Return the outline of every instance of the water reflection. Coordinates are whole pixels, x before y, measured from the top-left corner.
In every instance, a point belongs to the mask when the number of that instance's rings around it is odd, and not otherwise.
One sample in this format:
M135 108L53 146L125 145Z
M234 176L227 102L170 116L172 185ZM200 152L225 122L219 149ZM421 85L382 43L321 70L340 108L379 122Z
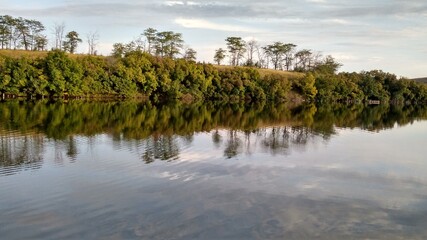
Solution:
M44 138L42 135L38 134L21 135L14 132L0 132L0 168L4 168L5 170L0 171L0 173L9 174L12 173L8 171L9 167L18 166L22 166L22 169L36 169L41 167L42 162L43 158L44 146Z
M63 139L76 134L88 136L103 133L108 133L119 139L142 139L155 135L172 135L191 136L194 132L209 131L218 128L224 128L243 131L257 129L261 127L280 125L302 126L309 128L328 137L334 134L334 127L356 127L367 130L376 131L391 128L396 124L403 125L411 123L415 120L426 118L427 113L426 107L407 105L402 106L394 105L365 106L359 105L324 105L317 107L313 105L291 106L284 105L224 104L213 103L190 105L184 105L178 103L160 106L131 102L85 102L81 101L59 102L38 101L34 102L22 101L8 101L0 103L0 126L3 130L25 132L31 131L44 133L48 138Z
M303 149L309 140L327 140L336 133L336 128L358 128L370 131L378 131L392 128L397 125L402 126L427 117L427 108L421 106L403 105L383 105L375 106L349 105L323 105L319 107L312 105L291 106L287 105L255 105L210 103L206 104L186 105L178 103L157 106L149 103L125 102L95 102L73 101L68 102L30 101L6 101L0 103L0 128L1 154L0 167L17 166L36 168L41 165L45 142L53 142L55 153L55 162L62 162L64 158L75 161L79 152L79 145L76 141L76 136L93 137L100 134L107 134L113 141L113 145L135 145L142 154L141 158L148 164L158 160L170 161L179 159L181 148L192 144L194 134L201 132L211 132L213 143L218 147L223 146L225 157L232 158L244 153L250 153L254 147L251 141L261 144L264 150L274 154L287 154L290 149Z
M155 137L151 137L144 141L144 153L142 158L146 163L150 163L157 159L160 160L174 160L178 159L180 150L178 143L176 138L172 136L157 136Z
M420 239L427 237L427 185L424 141L427 122L418 120L427 119L427 109L421 106L394 106L326 105L320 106L252 105L238 104L156 105L126 102L31 102L7 101L0 104L0 235L6 239L290 239Z

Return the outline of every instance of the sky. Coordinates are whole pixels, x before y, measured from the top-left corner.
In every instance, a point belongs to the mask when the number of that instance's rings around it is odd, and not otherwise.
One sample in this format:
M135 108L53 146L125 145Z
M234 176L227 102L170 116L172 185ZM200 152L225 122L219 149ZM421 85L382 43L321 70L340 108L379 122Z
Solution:
M48 37L53 40L53 25L65 23L65 31L75 30L84 38L89 32L97 32L99 36L98 52L107 56L111 51L113 44L118 42L125 43L133 40L149 27L162 31L171 31L182 33L186 46L197 50L197 61L213 62L214 49L226 47L225 38L233 36L248 40L254 39L263 46L277 41L296 44L298 49L311 49L325 55L331 55L339 62L343 64L339 71L357 71L378 69L408 78L427 77L427 0L273 0L269 1L253 0L194 0L190 1L178 0L22 0L0 0L0 14L39 20L46 26ZM82 43L79 48L79 52L87 52L87 44Z

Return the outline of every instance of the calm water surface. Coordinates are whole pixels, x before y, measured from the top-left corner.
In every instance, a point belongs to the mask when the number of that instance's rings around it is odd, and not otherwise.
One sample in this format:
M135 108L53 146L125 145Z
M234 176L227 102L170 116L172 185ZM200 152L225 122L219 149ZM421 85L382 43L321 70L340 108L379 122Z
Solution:
M0 103L0 239L427 239L427 122L427 110L420 107L375 106L371 107L341 105L318 107L313 106L227 105L170 105L156 106L138 103L30 102L9 101Z

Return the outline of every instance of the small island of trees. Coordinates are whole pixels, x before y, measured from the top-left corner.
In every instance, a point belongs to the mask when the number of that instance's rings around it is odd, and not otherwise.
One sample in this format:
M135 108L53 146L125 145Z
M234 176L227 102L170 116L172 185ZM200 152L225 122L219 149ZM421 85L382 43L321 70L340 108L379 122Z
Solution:
M245 41L240 37L232 36L225 39L225 47L215 50L213 64L197 62L197 52L185 44L181 33L170 31L159 31L153 28L147 28L138 38L128 43L115 43L110 56L98 56L96 48L99 37L96 32L87 34L88 54L76 54L77 47L84 41L75 30L65 33L65 24L56 24L54 28L55 38L52 49L46 52L49 40L43 33L46 29L42 22L4 15L0 17L0 91L1 97L64 97L87 98L99 97L118 98L142 98L155 101L163 99L208 100L282 101L353 102L379 101L384 102L427 103L427 87L414 81L377 70L357 73L336 73L341 65L331 56L323 56L318 52L308 49L298 50L295 43L275 42L262 47L256 40ZM228 57L229 66L222 65Z

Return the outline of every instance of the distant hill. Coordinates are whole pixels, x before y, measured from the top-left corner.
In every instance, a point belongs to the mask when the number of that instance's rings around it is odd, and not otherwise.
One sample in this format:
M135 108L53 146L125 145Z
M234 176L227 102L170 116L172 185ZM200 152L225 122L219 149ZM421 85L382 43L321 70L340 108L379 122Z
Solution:
M427 77L423 78L418 78L412 79L412 80L426 84L427 84Z

